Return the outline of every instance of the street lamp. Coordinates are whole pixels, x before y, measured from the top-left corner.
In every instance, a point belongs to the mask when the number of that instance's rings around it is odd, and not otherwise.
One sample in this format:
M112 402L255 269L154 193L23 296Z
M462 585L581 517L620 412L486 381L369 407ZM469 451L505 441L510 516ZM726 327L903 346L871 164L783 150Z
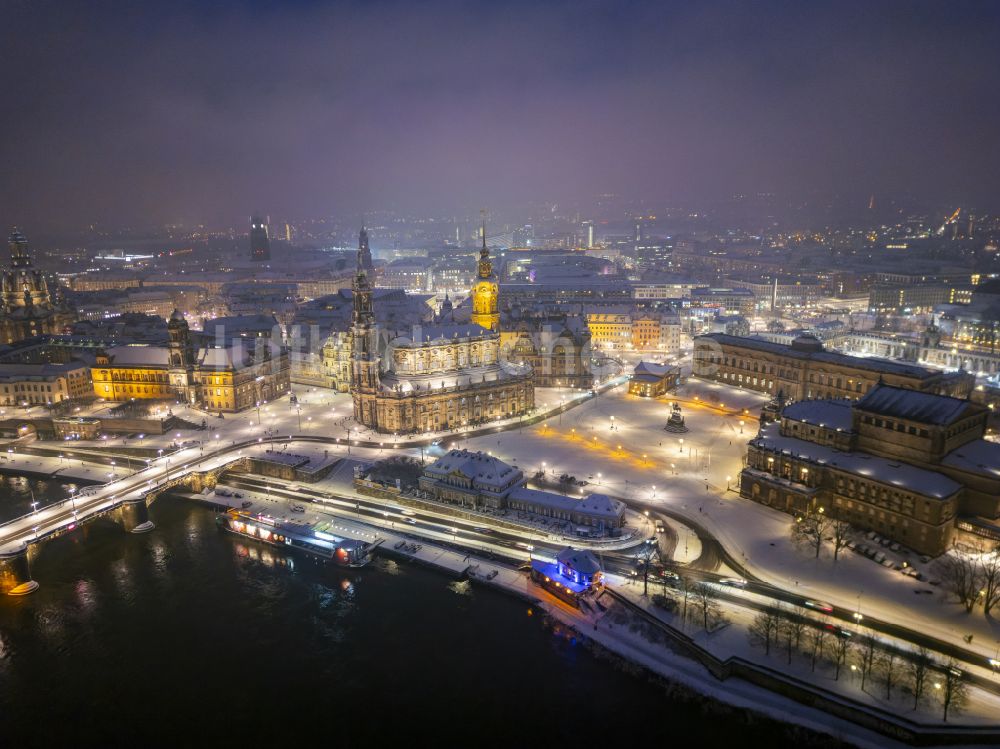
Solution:
M726 476L727 486L726 490L729 491L730 489L730 483L732 479L732 477L728 475Z
M615 416L611 414L610 419L610 430L615 430Z
M679 438L679 453L683 455L683 448L684 440L683 438Z

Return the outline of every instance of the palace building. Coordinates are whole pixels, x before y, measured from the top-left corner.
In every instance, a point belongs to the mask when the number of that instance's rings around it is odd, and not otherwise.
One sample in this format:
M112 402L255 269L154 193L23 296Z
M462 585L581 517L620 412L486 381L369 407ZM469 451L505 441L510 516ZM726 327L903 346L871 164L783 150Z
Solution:
M169 345L119 346L98 350L92 372L94 394L111 402L144 399L175 399L210 411L237 412L286 394L289 390L289 358L286 348L267 337L244 337L237 335L221 339L215 346L196 346L183 315L176 309L168 324Z
M364 247L359 248L358 271L353 284L353 313L350 391L354 400L354 420L380 433L407 433L452 429L523 415L534 408L534 387L531 367L501 361L498 301L499 287L485 242L480 253L478 281L473 289L473 321L463 324L417 325L393 330L376 322L373 291L365 268Z
M57 288L55 300L51 297L47 281L42 273L33 267L32 259L27 247L27 239L16 227L9 236L9 245L11 256L11 268L3 273L0 283L0 342L8 344L36 336L53 333L61 333L75 322L77 316L62 298Z
M826 350L819 339L809 334L800 335L789 345L771 342L758 337L740 337L723 334L709 334L695 337L692 372L695 376L774 395L781 393L790 401L814 398L859 398L880 383L931 393L964 397L969 395L974 384L974 376L963 372L947 373L905 362L884 359L859 357Z

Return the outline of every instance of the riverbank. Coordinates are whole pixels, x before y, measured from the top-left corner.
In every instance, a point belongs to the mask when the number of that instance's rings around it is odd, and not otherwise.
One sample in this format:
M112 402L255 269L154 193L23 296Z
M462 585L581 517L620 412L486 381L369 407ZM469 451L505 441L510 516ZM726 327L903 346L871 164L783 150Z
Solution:
M736 677L720 679L689 653L671 645L670 637L658 636L649 641L637 634L636 628L617 624L591 607L589 612L574 608L550 595L519 570L522 560L502 558L498 555L487 557L472 551L452 547L444 541L342 517L335 526L337 534L371 542L374 533L382 542L376 554L404 564L413 564L436 570L454 580L466 579L473 585L492 589L514 597L572 630L580 641L620 658L639 674L666 682L674 689L700 695L702 700L714 701L733 708L752 711L770 719L777 720L862 746L881 747L907 745L882 734L802 703L815 700L816 692L801 692L799 701ZM609 574L607 590L625 604L632 589L628 580ZM892 727L887 717L881 727L891 734ZM215 504L211 498L194 495L202 503Z

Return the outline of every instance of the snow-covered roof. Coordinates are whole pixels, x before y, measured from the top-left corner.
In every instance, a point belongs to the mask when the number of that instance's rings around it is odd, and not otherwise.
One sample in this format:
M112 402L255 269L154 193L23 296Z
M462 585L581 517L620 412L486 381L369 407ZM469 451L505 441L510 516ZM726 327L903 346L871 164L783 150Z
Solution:
M574 550L569 546L558 553L557 560L575 571L584 575L593 576L601 571L600 565L594 554L588 550Z
M920 392L908 389L879 384L858 401L856 408L866 412L895 417L927 424L948 425L965 416L971 405L969 401L949 396Z
M965 444L949 453L942 461L943 464L968 472L989 476L993 478L1000 478L1000 443L993 442L982 439L977 439Z
M645 375L658 379L663 378L672 368L671 366L652 362L642 361L634 367L634 376L640 377Z
M169 348L158 346L117 346L105 350L113 366L123 366L132 365L136 366L169 367Z
M437 479L457 472L473 482L473 486L502 488L508 486L512 481L519 480L523 475L521 471L495 457L479 451L473 452L461 448L450 451L425 469L425 473Z
M625 506L622 502L613 499L603 494L593 494L581 499L542 490L528 488L522 486L515 489L508 495L510 500L517 500L545 506L560 510L577 512L596 517L607 519L617 519L624 511Z
M226 347L212 347L200 349L197 356L198 363L201 368L226 369L230 368L239 369L257 362L257 351L265 347L269 348L272 360L281 357L281 346L269 338L256 339L252 341L247 341L238 338L233 340Z
M608 517L616 518L624 512L625 506L623 502L612 498L604 494L595 493L589 495L582 500L579 507L580 510L592 515L600 515Z
M496 334L479 325L470 323L465 324L415 325L409 333L404 333L402 340L398 339L394 341L395 345L404 347L408 346L434 342L445 342L459 339L486 338L495 336Z
M37 364L27 363L0 363L0 380L11 380L31 377L64 376L69 373L89 369L90 365L85 362L77 360L66 363L41 363Z
M940 373L929 368L892 360L870 357L861 357L828 351L809 351L797 350L790 345L775 343L756 336L745 337L728 335L723 333L708 333L695 339L714 339L718 344L736 346L796 358L802 358L876 372L926 379L936 376Z
M806 461L851 473L888 485L899 487L923 496L946 500L962 488L960 484L941 474L904 463L899 463L864 453L844 452L829 446L781 435L779 423L774 422L762 427L760 435L750 442L755 446L793 456Z
M848 399L823 399L819 400L805 400L796 402L785 407L782 412L782 417L827 428L843 431L850 431L852 427L852 402Z

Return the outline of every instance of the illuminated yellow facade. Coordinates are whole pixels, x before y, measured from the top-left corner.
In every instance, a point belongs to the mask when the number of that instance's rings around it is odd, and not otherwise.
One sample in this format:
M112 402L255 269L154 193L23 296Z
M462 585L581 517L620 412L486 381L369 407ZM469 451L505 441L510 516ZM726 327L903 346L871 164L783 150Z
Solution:
M173 399L213 411L237 412L284 395L290 388L290 368L288 352L279 344L263 339L235 339L226 346L196 349L192 343L186 323L180 313L175 311L168 324L170 346L122 346L98 352L91 372L95 395L109 401L123 401L145 399Z
M154 360L144 363L134 363L128 362L114 363L106 353L97 355L96 365L92 369L94 394L109 401L125 401L133 399L166 399L173 397L166 357L163 357L163 366L158 366Z
M471 322L488 330L498 331L500 319L498 304L499 294L499 286L498 279L493 270L487 247L484 226L483 233L483 239L479 262L477 279L471 291L472 301L472 306Z

